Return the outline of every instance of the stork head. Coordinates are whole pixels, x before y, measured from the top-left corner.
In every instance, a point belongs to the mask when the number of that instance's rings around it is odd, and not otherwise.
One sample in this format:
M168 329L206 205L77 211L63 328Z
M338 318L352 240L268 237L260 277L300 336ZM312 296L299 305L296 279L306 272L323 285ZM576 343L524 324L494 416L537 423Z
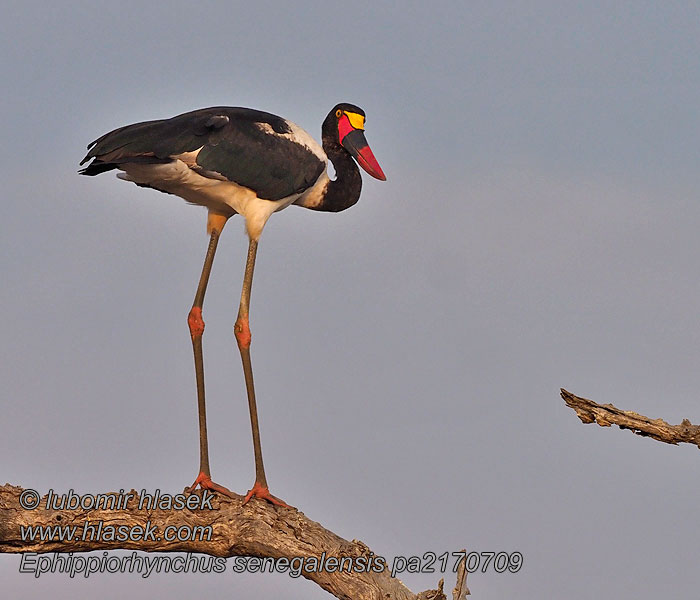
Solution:
M354 104L342 103L335 106L330 112L323 123L322 130L324 138L328 137L343 147L358 163L366 172L377 179L384 181L386 177L383 172L367 142L364 133L365 112Z

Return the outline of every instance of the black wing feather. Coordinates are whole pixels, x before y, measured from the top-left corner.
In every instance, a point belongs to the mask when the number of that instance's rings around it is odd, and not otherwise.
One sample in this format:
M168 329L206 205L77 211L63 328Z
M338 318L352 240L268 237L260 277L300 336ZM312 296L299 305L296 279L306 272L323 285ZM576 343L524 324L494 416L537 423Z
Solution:
M296 193L301 193L315 182L326 166L311 150L287 138L272 134L259 126L266 123L277 134L291 133L288 123L283 119L269 113L245 108L215 107L190 112L165 120L149 121L123 127L106 134L88 146L88 153L81 163L94 159L81 173L87 175L95 175L116 168L123 164L137 162L167 162L174 156L202 148L197 157L198 171L204 176L218 174L233 182L251 189L261 198L277 200Z

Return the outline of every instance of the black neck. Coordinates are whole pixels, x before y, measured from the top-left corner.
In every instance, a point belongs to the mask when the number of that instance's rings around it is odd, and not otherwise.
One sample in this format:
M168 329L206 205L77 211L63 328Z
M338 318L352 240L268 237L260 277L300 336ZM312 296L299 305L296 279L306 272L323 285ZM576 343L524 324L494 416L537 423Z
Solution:
M362 179L357 164L346 150L329 136L324 135L322 139L323 143L323 148L334 167L337 179L329 181L327 188L321 203L313 208L316 210L332 212L340 212L352 206L359 200L362 184Z

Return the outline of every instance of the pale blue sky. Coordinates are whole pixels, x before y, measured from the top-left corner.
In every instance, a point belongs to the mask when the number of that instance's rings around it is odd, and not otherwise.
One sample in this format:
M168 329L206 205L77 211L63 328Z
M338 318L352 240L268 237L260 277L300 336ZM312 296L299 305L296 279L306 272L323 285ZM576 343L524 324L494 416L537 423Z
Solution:
M0 366L3 418L0 422L0 481L28 487L92 493L143 487L178 492L195 477L198 457L194 379L186 320L206 247L205 212L178 199L117 181L111 174L89 179L75 174L87 143L114 127L213 105L250 106L291 118L318 138L326 112L338 101L357 103L367 112L366 135L389 180L385 184L366 178L360 203L337 216L292 208L273 216L261 240L251 307L252 348L266 466L271 490L345 538L362 540L383 557L460 550L523 552L521 573L470 575L474 598L688 598L697 592L697 448L667 446L623 432L582 425L558 397L559 388L671 421L699 421L700 349L698 256L700 123L700 5L680 2L516 2L347 3L303 2L174 2L5 2L0 30L2 212L0 223L0 303L5 317ZM254 471L242 375L233 333L246 247L242 224L233 221L223 234L207 297L205 352L211 461L214 478L240 493L251 487ZM137 576L103 575L84 580L18 574L19 556L0 557L3 586L13 598L96 596L231 597L254 590L259 597L326 598L320 587L282 575ZM402 580L415 592L434 586L438 575L403 575Z

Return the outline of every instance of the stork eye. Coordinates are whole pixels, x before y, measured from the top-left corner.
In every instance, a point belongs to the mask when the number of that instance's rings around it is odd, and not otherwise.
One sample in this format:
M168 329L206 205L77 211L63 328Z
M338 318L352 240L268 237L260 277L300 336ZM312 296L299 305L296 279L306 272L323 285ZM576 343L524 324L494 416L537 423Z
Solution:
M337 118L340 118L343 113L342 114L342 110L338 109L335 114Z

